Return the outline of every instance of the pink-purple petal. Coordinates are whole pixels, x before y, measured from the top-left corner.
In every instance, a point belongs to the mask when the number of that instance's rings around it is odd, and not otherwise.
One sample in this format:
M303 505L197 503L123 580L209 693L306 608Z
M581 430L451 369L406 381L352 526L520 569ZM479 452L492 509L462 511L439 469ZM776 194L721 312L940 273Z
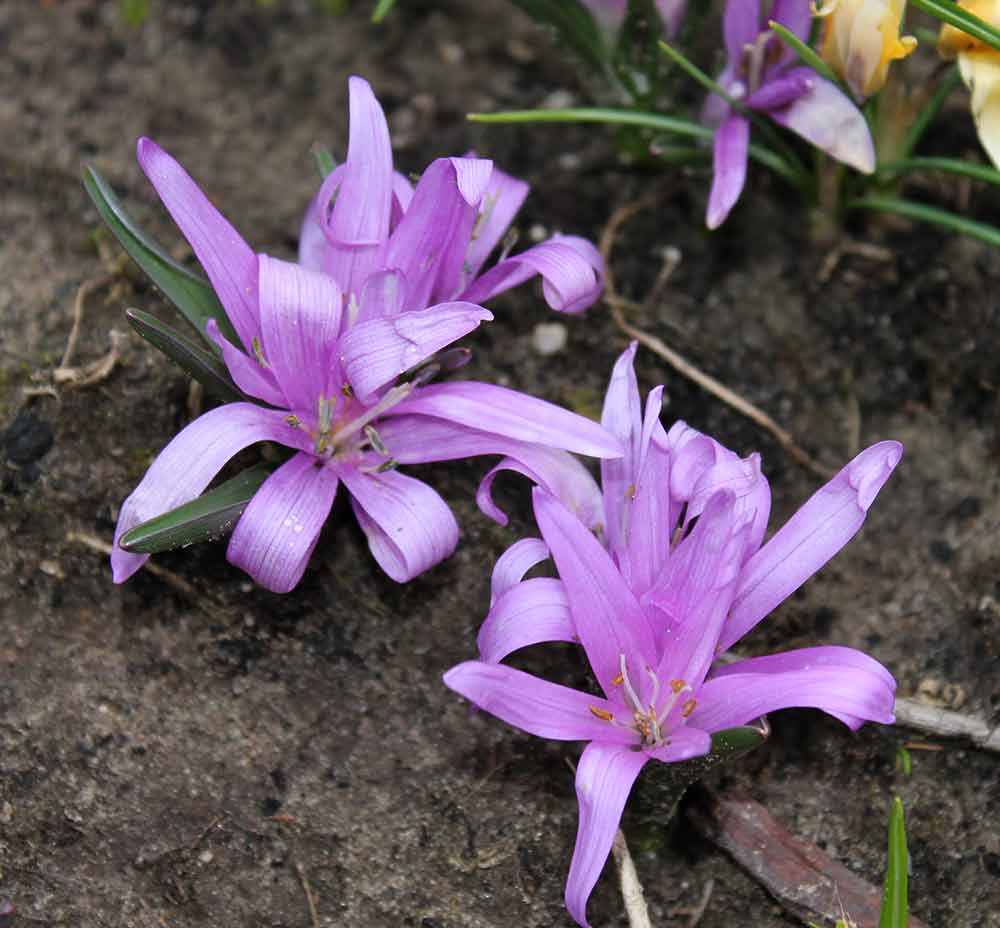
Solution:
M808 42L813 20L813 14L811 10L811 0L774 0L770 15L771 19L783 25L797 37L804 42ZM778 41L777 36L772 41Z
M272 370L293 410L314 412L318 396L330 394L334 386L335 356L343 306L343 296L334 279L326 274L261 254L259 258L260 276L260 306L263 358Z
M862 526L869 508L902 456L902 446L896 441L882 441L861 452L829 482L812 496L784 526L747 562L720 644L725 649L737 641L818 570L844 546Z
M599 458L620 456L622 452L618 441L595 422L544 401L504 387L472 381L457 381L444 384L433 384L422 388L392 409L393 415L418 414L440 418L484 432L526 442L537 443Z
M173 509L199 496L230 458L248 446L261 441L275 441L287 445L292 444L296 434L285 421L285 412L278 410L267 410L250 403L231 403L210 411L187 426L160 452L139 484L122 504L115 533L111 561L114 583L123 583L148 559L148 555L131 554L118 548L118 540L131 528Z
M790 671L804 671L819 667L836 669L840 668L861 670L878 675L887 687L895 689L896 681L890 672L879 662L861 651L841 646L818 646L741 660L731 664L721 664L713 668L708 678L713 679L738 673L784 673Z
M706 755L711 749L711 736L707 731L699 729L688 723L670 732L668 743L660 747L646 749L649 756L656 760L667 763L679 762Z
M351 327L340 340L340 355L346 377L361 402L369 402L375 392L397 377L476 328L481 322L493 319L492 313L472 303L455 302L441 304L424 310L403 313L391 319L371 319Z
M893 722L894 688L887 685L882 674L855 667L813 667L808 670L792 670L775 673L733 673L706 681L696 693L696 706L688 720L691 725L710 731L741 725L764 714L784 708L805 707L823 710L857 727L853 722L873 721L888 724Z
M402 313L406 302L406 281L402 272L390 269L377 271L370 275L364 283L359 299L358 315L353 324L359 324L374 319L394 319Z
M548 548L540 538L523 538L509 546L497 560L494 566L491 577L491 608L498 598L510 589L522 582L527 572L550 557Z
M474 279L490 254L503 237L527 196L530 188L526 181L512 177L494 166L476 221L472 238L465 257L466 271L469 280Z
M868 175L875 170L876 160L874 144L867 121L854 102L834 85L806 67L787 72L786 78L799 74L812 86L790 104L770 111L770 117L836 159Z
M239 234L212 204L180 164L150 139L143 137L137 142L137 157L142 169L157 191L163 203L190 244L207 275L245 349L250 350L252 340L258 332L257 283L257 257Z
M739 198L745 183L749 140L749 122L743 115L731 114L725 118L715 133L713 144L713 180L710 192L706 217L706 223L709 229L719 228Z
M579 741L597 739L621 745L632 744L637 740L636 734L623 726L617 726L594 714L592 707L603 713L612 713L615 707L603 698L549 682L502 664L468 661L452 668L442 676L445 685L466 698L476 706L519 729L539 737L554 740Z
M656 653L653 636L646 616L609 555L591 533L554 496L537 487L533 493L536 522L557 566L568 600L576 630L592 668L605 693L615 692L615 680L619 675L622 655L633 664L654 666Z
M289 403L281 387L277 382L271 369L264 367L254 358L249 356L226 339L220 331L215 319L209 319L206 325L206 333L219 348L227 368L234 381L241 391L274 406L287 408Z
M606 862L627 800L636 779L649 757L645 752L630 750L617 745L596 742L587 746L580 758L576 774L576 790L579 807L578 831L565 892L566 907L579 926L588 926L586 915L587 902Z
M337 166L324 180L308 207L300 230L298 260L301 265L310 269L329 273L329 265L331 253L331 236L328 226L329 212L331 201L344 179L346 166L342 164Z
M625 507L627 490L637 479L637 462L642 426L642 412L634 365L637 343L633 341L615 363L605 397L601 419L602 426L620 441L625 455L621 458L602 460L600 466L606 518L605 530L610 550L617 555L623 550L625 535Z
M517 584L503 593L492 606L478 633L477 644L481 661L497 664L515 650L534 644L557 641L568 642L575 641L575 628L563 585L559 580L548 578L534 578Z
M549 240L502 261L487 271L463 291L461 298L474 302L482 303L536 275L541 276L544 296L549 306L556 311L567 313L579 313L591 305L599 298L603 285L603 263L592 244L576 237L554 236Z
M227 550L228 561L246 571L261 587L277 593L287 593L298 584L318 540L321 529L329 514L339 483L336 474L323 460L300 451L268 477L251 500L237 523Z
M731 62L740 61L745 46L754 44L761 29L760 6L759 0L728 0L723 15L723 34L728 56Z
M352 467L343 466L338 469L340 477L351 495L352 506L361 527L368 539L370 550L378 563L389 577L400 583L408 581L451 555L457 545L459 530L453 514L442 498L425 483L395 471L363 473Z
M812 88L813 84L812 76L803 72L803 69L797 69L768 81L746 98L745 104L752 109L763 111L767 111L790 104Z

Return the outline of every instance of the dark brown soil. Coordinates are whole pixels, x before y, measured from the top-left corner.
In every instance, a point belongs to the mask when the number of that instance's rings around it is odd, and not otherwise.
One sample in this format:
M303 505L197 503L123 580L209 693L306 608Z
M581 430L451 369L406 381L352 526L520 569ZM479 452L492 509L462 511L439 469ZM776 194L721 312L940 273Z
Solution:
M224 560L224 545L205 545L157 558L203 597L198 602L144 571L122 588L112 585L106 559L66 537L72 531L110 539L118 507L156 453L188 418L186 378L134 335L128 337L123 365L97 387L28 399L22 391L61 362L78 285L104 269L94 242L110 243L78 180L82 161L94 162L159 238L181 244L132 158L135 137L149 133L179 158L255 247L291 256L301 214L317 181L308 149L318 139L340 153L345 145L347 75L366 75L388 111L400 166L416 172L432 157L476 148L535 185L521 221L598 237L611 211L654 182L623 167L600 129L486 129L465 123L464 112L535 105L557 88L576 92L575 76L540 33L502 2L405 3L382 30L366 24L367 2L343 18L317 16L306 2L159 2L141 30L124 26L113 2L8 0L0 8L0 411L3 466L0 499L0 895L13 899L26 926L310 926L304 881L313 888L320 925L567 927L561 896L577 818L570 770L576 746L532 740L469 708L439 683L443 670L472 655L494 558L527 527L527 487L511 479L500 491L516 517L504 530L479 515L472 498L486 461L427 468L424 472L456 509L465 534L455 557L402 588L378 572L347 509L337 509L301 587L283 598L260 592ZM762 183L719 235L702 231L704 177L676 177L657 208L630 224L616 249L617 280L626 294L640 298L655 277L664 245L680 247L683 263L655 305L635 318L779 419L826 465L838 467L861 444L898 437L908 451L858 539L746 642L751 651L833 641L866 649L893 669L903 696L945 683L960 688L961 710L997 717L1000 597L997 404L1000 255L977 243L907 226L853 230L893 249L891 261L845 256L827 282L817 280L825 256L807 243L803 216L785 190ZM778 713L771 743L712 782L753 795L790 827L875 884L882 879L887 808L895 790L907 803L913 910L932 926L1000 926L1000 785L995 757L953 744L914 752L910 778L894 770L896 749L913 734L872 725L853 735L812 711ZM526 288L496 304L497 321L477 335L474 377L508 384L585 411L597 409L612 362L624 345L604 306L566 322L569 346L551 359L532 352L533 326L553 317ZM715 888L700 928L786 924L771 898L684 825L634 832L638 864L656 926L685 925L709 878ZM818 484L759 430L645 354L637 364L643 388L666 382L670 417L681 417L740 451L762 450L775 495L775 520L785 519ZM89 299L76 360L100 358L127 304L168 312L154 290L138 277ZM625 925L616 885L606 874L590 903L594 925ZM553 668L573 653L553 650Z

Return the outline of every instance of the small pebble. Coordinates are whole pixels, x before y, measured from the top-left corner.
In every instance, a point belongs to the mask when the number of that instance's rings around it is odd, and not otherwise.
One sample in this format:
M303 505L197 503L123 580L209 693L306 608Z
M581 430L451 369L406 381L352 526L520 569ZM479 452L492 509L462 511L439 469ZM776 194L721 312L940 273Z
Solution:
M557 354L565 348L568 338L568 333L565 324L558 322L539 323L534 328L531 342L533 350L539 355L546 356Z

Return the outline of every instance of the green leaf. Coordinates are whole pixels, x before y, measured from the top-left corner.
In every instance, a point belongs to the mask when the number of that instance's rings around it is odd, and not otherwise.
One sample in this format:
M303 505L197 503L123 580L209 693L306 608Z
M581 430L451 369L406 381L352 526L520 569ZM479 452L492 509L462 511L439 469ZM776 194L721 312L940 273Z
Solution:
M942 209L915 202L887 196L867 196L847 203L847 208L857 208L872 209L895 214L941 226L950 230L974 237L994 246L1000 246L1000 231L997 227L962 217Z
M372 15L372 23L381 23L395 5L396 0L378 0Z
M629 0L614 46L613 61L615 72L629 91L633 103L643 106L652 105L658 96L666 73L663 58L658 49L658 43L664 32L663 20L653 0Z
M313 145L312 150L316 165L322 179L325 179L336 168L336 162L330 150L318 143Z
M553 27L564 42L589 66L603 73L610 74L608 57L603 36L593 17L585 6L576 0L511 0L514 4L538 22Z
M731 755L735 753L742 753L763 744L769 735L770 730L765 720L761 726L744 725L715 732L712 735L712 755Z
M146 20L149 14L149 0L120 0L119 7L121 18L126 25L133 27L141 26Z
M974 14L947 0L911 0L911 5L933 16L941 21L952 25L976 39L990 46L1000 52L1000 32L982 19Z
M888 864L879 923L879 928L907 928L908 920L908 877L909 857L907 847L903 804L898 796L893 799L890 811L888 831Z
M951 173L994 184L1000 184L1000 171L992 167L959 159L955 159L940 157L915 157L880 165L879 171L887 173L903 173L936 170Z
M169 357L217 398L225 402L248 400L233 381L227 369L217 356L190 342L186 337L155 317L138 309L131 308L126 310L126 316L129 323L142 337Z
M523 110L494 113L469 113L466 118L474 122L504 124L539 123L568 123L573 122L600 123L610 125L628 125L700 139L711 140L715 132L706 126L688 119L647 112L612 108L579 107L575 108ZM768 148L751 142L748 157L764 165L795 186L802 187L802 176L783 159Z
M250 500L270 473L268 468L258 465L243 472L194 500L133 528L122 536L119 546L130 553L153 554L221 537L231 532Z
M827 64L815 51L779 22L770 19L768 26L779 38L786 45L794 52L805 65L813 69L821 76L838 86L842 86L840 80Z
M93 167L87 166L84 171L84 186L102 217L123 247L139 266L174 304L190 324L208 341L204 331L208 318L215 318L224 336L236 345L240 344L223 308L208 281L186 269L169 256L165 249L138 227L125 210L112 189Z

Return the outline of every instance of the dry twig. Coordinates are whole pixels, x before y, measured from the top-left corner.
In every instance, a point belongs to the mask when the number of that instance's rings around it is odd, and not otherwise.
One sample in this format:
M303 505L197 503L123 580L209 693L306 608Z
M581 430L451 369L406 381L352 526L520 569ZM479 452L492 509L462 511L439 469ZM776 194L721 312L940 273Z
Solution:
M142 566L173 589L187 598L199 609L214 620L222 619L230 623L235 620L226 607L202 593L190 583L172 571L147 560ZM70 531L66 535L66 540L80 545L110 557L113 549L111 545L96 536L84 532Z
M613 843L612 850L618 873L621 893L627 917L629 928L652 928L641 884L622 830L618 828Z
M298 861L294 861L294 867L305 895L310 915L312 928L320 928L317 901L313 890L302 865Z
M898 725L943 738L964 738L969 740L977 747L989 751L1000 752L1000 727L991 727L983 718L968 715L928 705L907 698L896 698L894 712Z
M698 368L660 339L629 323L625 317L625 310L631 305L617 293L611 268L611 256L619 231L633 216L657 202L659 194L652 194L622 206L613 212L601 236L600 249L605 268L605 300L610 306L614 322L623 333L642 344L673 367L678 373L688 378L713 395L772 434L789 456L822 479L829 479L835 472L816 461L795 441L792 435L761 409Z

